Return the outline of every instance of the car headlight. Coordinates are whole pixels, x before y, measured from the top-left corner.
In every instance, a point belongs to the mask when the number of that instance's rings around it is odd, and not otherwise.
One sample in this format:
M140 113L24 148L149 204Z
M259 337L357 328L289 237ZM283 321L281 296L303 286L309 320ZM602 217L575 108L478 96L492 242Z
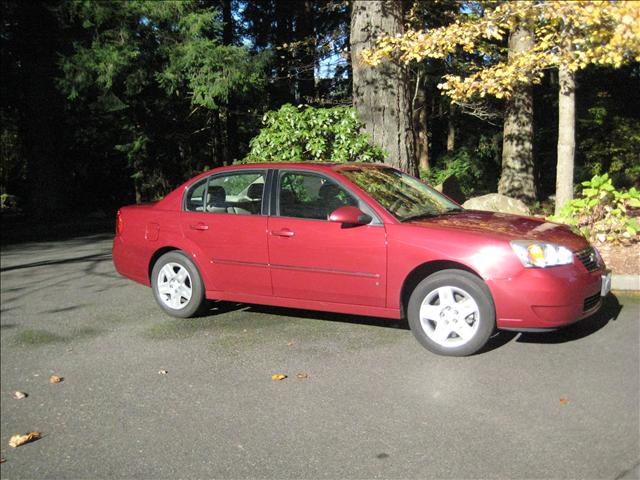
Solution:
M566 247L549 243L530 241L522 240L524 241L514 241L510 242L512 248L522 263L524 267L539 267L541 268L553 266L571 264L573 261L573 253Z

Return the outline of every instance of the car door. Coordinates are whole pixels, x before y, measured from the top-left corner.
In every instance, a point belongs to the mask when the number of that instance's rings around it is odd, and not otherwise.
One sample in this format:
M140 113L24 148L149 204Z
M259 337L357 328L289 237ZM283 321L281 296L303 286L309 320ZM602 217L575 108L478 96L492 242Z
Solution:
M182 219L182 230L185 237L197 244L207 257L204 263L210 271L216 289L228 292L270 296L272 293L266 234L267 228L267 217L263 202L266 170L241 170L213 175L197 183L187 191Z
M385 307L386 301L386 241L385 228L379 220L368 225L348 226L328 221L328 214L340 206L350 205L367 208L355 195L332 178L316 172L292 169L278 171L273 180L276 189L271 215L268 220L268 242L273 294L278 297L291 298L349 304Z

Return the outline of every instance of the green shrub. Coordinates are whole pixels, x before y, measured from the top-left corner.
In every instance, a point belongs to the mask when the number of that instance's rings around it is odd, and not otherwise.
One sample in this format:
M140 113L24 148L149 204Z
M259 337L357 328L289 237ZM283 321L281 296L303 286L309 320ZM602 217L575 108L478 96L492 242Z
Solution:
M434 186L443 183L449 176L455 176L464 195L468 198L477 192L484 176L483 164L474 154L473 156L465 146L456 151L445 155L441 157L433 164L428 172L421 171L421 177Z
M5 193L1 193L0 196L0 210L2 213L15 212L19 212L18 203L18 199L16 196Z
M628 244L640 241L640 225L634 215L640 208L640 192L633 187L626 191L620 191L615 188L609 175L605 173L600 176L596 175L591 180L582 182L583 188L580 198L574 199L565 206L559 215L550 216L549 220L560 222L576 227L588 238L593 242L606 242Z
M244 163L271 162L299 162L310 161L333 162L347 162L351 161L372 162L384 160L385 154L382 149L371 144L368 137L360 132L362 125L358 120L354 109L348 107L316 108L308 106L295 106L286 104L278 110L267 112L263 119L263 127L258 135L251 140L249 154L243 159Z
M594 100L596 104L587 110L583 117L578 120L578 142L576 151L578 155L576 178L583 179L607 173L616 185L625 187L638 186L638 180L640 176L640 125L637 114L632 117L623 116L611 102L610 96L603 93Z

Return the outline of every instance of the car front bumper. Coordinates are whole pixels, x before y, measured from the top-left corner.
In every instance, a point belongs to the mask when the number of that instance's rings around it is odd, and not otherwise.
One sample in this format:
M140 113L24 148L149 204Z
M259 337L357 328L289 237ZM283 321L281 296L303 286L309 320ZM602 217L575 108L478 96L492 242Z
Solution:
M592 272L588 272L580 263L570 265L546 268L524 268L519 274L509 278L492 280L487 282L493 296L496 308L496 323L498 328L518 330L553 329L566 326L596 313L602 305L603 279L607 272L603 266Z

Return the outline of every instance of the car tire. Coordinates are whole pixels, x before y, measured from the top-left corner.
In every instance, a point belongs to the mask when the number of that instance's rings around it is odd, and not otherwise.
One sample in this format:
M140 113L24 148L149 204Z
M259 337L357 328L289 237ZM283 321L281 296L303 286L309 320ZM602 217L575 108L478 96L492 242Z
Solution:
M487 285L477 276L462 270L449 269L437 272L423 279L414 289L409 300L407 314L410 327L417 340L427 349L436 354L451 356L466 356L476 353L485 345L495 328L495 307Z
M183 253L179 251L171 251L161 256L152 267L151 284L156 301L163 310L173 317L188 318L197 315L202 309L206 303L204 287L201 277L195 264Z

